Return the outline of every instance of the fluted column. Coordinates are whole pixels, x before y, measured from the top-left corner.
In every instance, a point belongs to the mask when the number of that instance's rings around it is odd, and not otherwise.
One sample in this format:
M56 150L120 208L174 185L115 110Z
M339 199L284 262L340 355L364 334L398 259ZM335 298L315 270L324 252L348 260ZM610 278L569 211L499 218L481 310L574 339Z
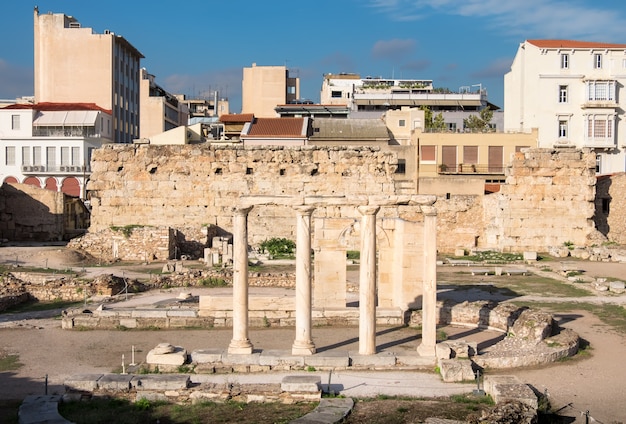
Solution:
M376 354L376 215L380 208L379 206L359 206L358 211L362 214L361 227L360 270L359 291L359 354L366 355Z
M435 356L436 334L436 311L437 293L436 254L437 250L436 215L436 211L435 207L429 206L420 206L424 216L423 261L423 283L422 316L422 336L421 343L417 349L418 353L422 356Z
M246 207L244 208L235 208L233 219L233 337L228 349L228 354L251 354L253 350L248 334L248 249L247 220L248 214L252 207Z
M296 321L296 331L295 340L292 347L292 355L312 355L316 350L311 336L312 320L312 298L311 275L311 217L314 207L308 206L295 206L297 223L296 224L296 291L295 295Z

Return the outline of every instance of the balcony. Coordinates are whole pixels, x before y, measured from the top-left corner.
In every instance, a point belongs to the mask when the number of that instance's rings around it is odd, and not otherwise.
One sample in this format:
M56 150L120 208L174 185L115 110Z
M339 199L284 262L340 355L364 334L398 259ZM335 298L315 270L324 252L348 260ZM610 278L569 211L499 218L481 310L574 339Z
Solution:
M91 171L89 165L84 171L82 166L78 165L63 165L59 166L57 165L53 166L39 165L22 165L21 170L24 175L47 174L70 175L81 175L84 173L90 173Z
M440 175L504 175L505 166L501 165L477 164L459 164L450 166L443 164L439 164L437 168Z

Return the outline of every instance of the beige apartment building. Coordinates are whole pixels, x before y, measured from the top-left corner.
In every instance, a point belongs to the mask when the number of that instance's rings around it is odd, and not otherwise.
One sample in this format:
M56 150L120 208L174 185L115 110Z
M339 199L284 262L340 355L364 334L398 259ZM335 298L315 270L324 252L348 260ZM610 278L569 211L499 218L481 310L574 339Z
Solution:
M130 143L139 136L140 114L140 61L144 56L124 38L108 30L101 34L97 34L90 28L83 27L74 17L63 14L40 14L37 6L34 10L34 91L35 103L53 102L72 103L94 103L100 107L112 111L114 137L114 141L120 143Z
M291 76L289 70L284 66L258 66L254 62L251 67L243 68L242 95L242 114L254 114L255 117L277 117L279 116L275 109L279 105L284 105L296 101L300 95L300 82L299 78Z
M145 68L140 69L140 139L149 138L155 135L168 131L177 127L187 125L188 121L189 112L187 104L180 101L178 97L168 92L162 87L156 83L155 76L147 72Z

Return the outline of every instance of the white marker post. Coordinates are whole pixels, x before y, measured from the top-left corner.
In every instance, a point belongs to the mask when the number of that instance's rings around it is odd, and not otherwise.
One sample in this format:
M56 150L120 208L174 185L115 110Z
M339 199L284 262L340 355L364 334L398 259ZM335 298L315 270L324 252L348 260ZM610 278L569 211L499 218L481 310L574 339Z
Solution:
M135 347L136 346L132 345L131 354L131 363L128 365L133 366L135 366L136 365L135 360Z
M122 354L122 373L120 374L124 375L126 374L125 367L125 361L124 354Z

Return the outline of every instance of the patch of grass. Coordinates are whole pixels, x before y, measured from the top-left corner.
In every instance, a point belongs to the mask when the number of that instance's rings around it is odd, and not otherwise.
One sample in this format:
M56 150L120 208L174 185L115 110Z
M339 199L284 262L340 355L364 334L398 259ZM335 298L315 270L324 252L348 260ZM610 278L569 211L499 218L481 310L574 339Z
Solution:
M287 423L310 412L318 404L314 403L299 403L290 405L279 403L252 403L248 404L232 401L221 403L206 402L193 405L179 405L142 399L134 403L121 399L93 399L87 402L64 402L59 405L59 413L65 418L72 422L79 424L103 424L107 423L126 424L162 422L160 423L206 423L219 424L239 422L268 423Z
M208 277L202 279L198 281L199 285L203 286L204 287L224 287L228 286L228 284L224 279L215 277Z
M1 312L0 314L5 313L35 312L40 311L52 310L57 309L66 309L74 307L77 307L84 302L69 301L57 300L50 302L42 302L34 300L32 301L26 302Z
M0 372L13 371L17 370L24 365L19 361L19 356L17 355L7 354L0 351Z

